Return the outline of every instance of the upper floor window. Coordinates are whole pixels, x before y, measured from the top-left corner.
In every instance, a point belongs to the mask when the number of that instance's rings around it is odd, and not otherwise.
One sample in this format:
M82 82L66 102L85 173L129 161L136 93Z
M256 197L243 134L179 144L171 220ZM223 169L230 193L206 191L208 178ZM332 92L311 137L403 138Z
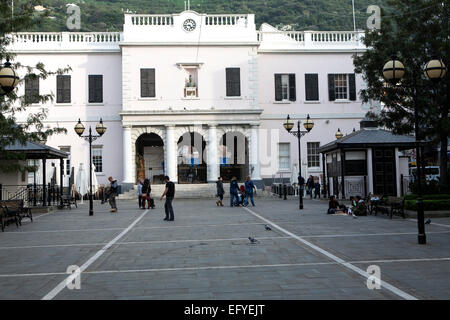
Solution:
M328 74L329 98L330 101L341 100L347 100L356 101L356 93L355 74Z
M237 97L241 96L240 79L240 68L226 68L226 96L230 97L234 96Z
M28 103L39 103L39 78L34 76L27 76L25 79L25 101Z
M103 75L89 75L89 103L102 103L103 101Z
M156 96L155 89L155 69L141 69L140 71L141 83L141 97L154 97Z
M308 101L318 101L319 99L318 75L319 74L305 74L305 100Z
M320 167L320 155L318 151L319 145L320 147L320 142L307 142L307 155L308 167Z
M70 103L71 101L71 76L69 75L57 75L57 103Z
M275 74L275 101L296 101L296 93L295 74Z

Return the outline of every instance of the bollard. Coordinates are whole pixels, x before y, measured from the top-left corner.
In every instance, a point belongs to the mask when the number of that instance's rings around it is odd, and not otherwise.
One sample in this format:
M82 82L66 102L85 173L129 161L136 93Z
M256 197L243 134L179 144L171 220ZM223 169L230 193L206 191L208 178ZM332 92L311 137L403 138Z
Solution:
M285 185L283 186L284 200L287 200L287 185Z

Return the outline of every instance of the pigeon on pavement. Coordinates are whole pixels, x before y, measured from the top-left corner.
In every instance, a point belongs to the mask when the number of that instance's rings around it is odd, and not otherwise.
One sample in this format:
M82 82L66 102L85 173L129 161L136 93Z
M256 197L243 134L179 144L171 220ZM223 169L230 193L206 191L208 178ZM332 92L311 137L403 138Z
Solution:
M425 224L431 224L431 219L427 219L425 222Z
M272 230L267 224L265 225L264 226L266 231L271 231Z
M250 243L254 244L258 242L259 241L251 237L248 237L248 238L250 242Z

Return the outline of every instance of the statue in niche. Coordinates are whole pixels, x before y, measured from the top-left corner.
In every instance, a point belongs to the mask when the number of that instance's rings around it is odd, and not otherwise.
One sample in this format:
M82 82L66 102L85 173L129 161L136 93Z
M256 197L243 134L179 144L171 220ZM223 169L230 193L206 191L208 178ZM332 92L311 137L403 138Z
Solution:
M195 87L195 84L193 80L192 79L192 75L189 75L189 79L187 80L186 81L186 87Z

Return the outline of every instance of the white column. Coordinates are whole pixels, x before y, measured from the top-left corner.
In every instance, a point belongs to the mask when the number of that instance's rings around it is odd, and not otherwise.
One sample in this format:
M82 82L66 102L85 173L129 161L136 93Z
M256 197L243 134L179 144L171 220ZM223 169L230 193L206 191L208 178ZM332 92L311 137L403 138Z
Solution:
M261 180L260 172L259 151L259 141L258 136L259 132L259 125L252 125L251 128L251 143L249 148L250 154L250 160L249 158L250 166L250 171L252 179L253 180ZM251 168L253 168L253 172L252 173Z
M397 148L396 147L394 152L395 160L395 173L396 185L396 189L397 197L400 197L401 195L401 187L400 182L401 184L400 177L400 172L399 153L399 149Z
M127 126L123 127L123 182L126 183L135 183L133 175L133 166L134 162L132 158L131 132L131 128L130 126Z
M368 185L368 192L372 194L374 193L373 184L373 167L372 152L372 148L368 148L367 151L367 163L368 177L367 181Z
M216 181L220 174L220 165L218 155L217 129L216 125L209 125L208 135L207 162L207 169L208 167L207 175L207 179L208 183L212 183Z
M170 125L166 126L166 155L167 161L165 165L167 169L166 170L167 175L168 175L172 182L176 182L178 181L177 172L177 153L176 151L177 145L175 141L174 133L175 127L174 125Z

